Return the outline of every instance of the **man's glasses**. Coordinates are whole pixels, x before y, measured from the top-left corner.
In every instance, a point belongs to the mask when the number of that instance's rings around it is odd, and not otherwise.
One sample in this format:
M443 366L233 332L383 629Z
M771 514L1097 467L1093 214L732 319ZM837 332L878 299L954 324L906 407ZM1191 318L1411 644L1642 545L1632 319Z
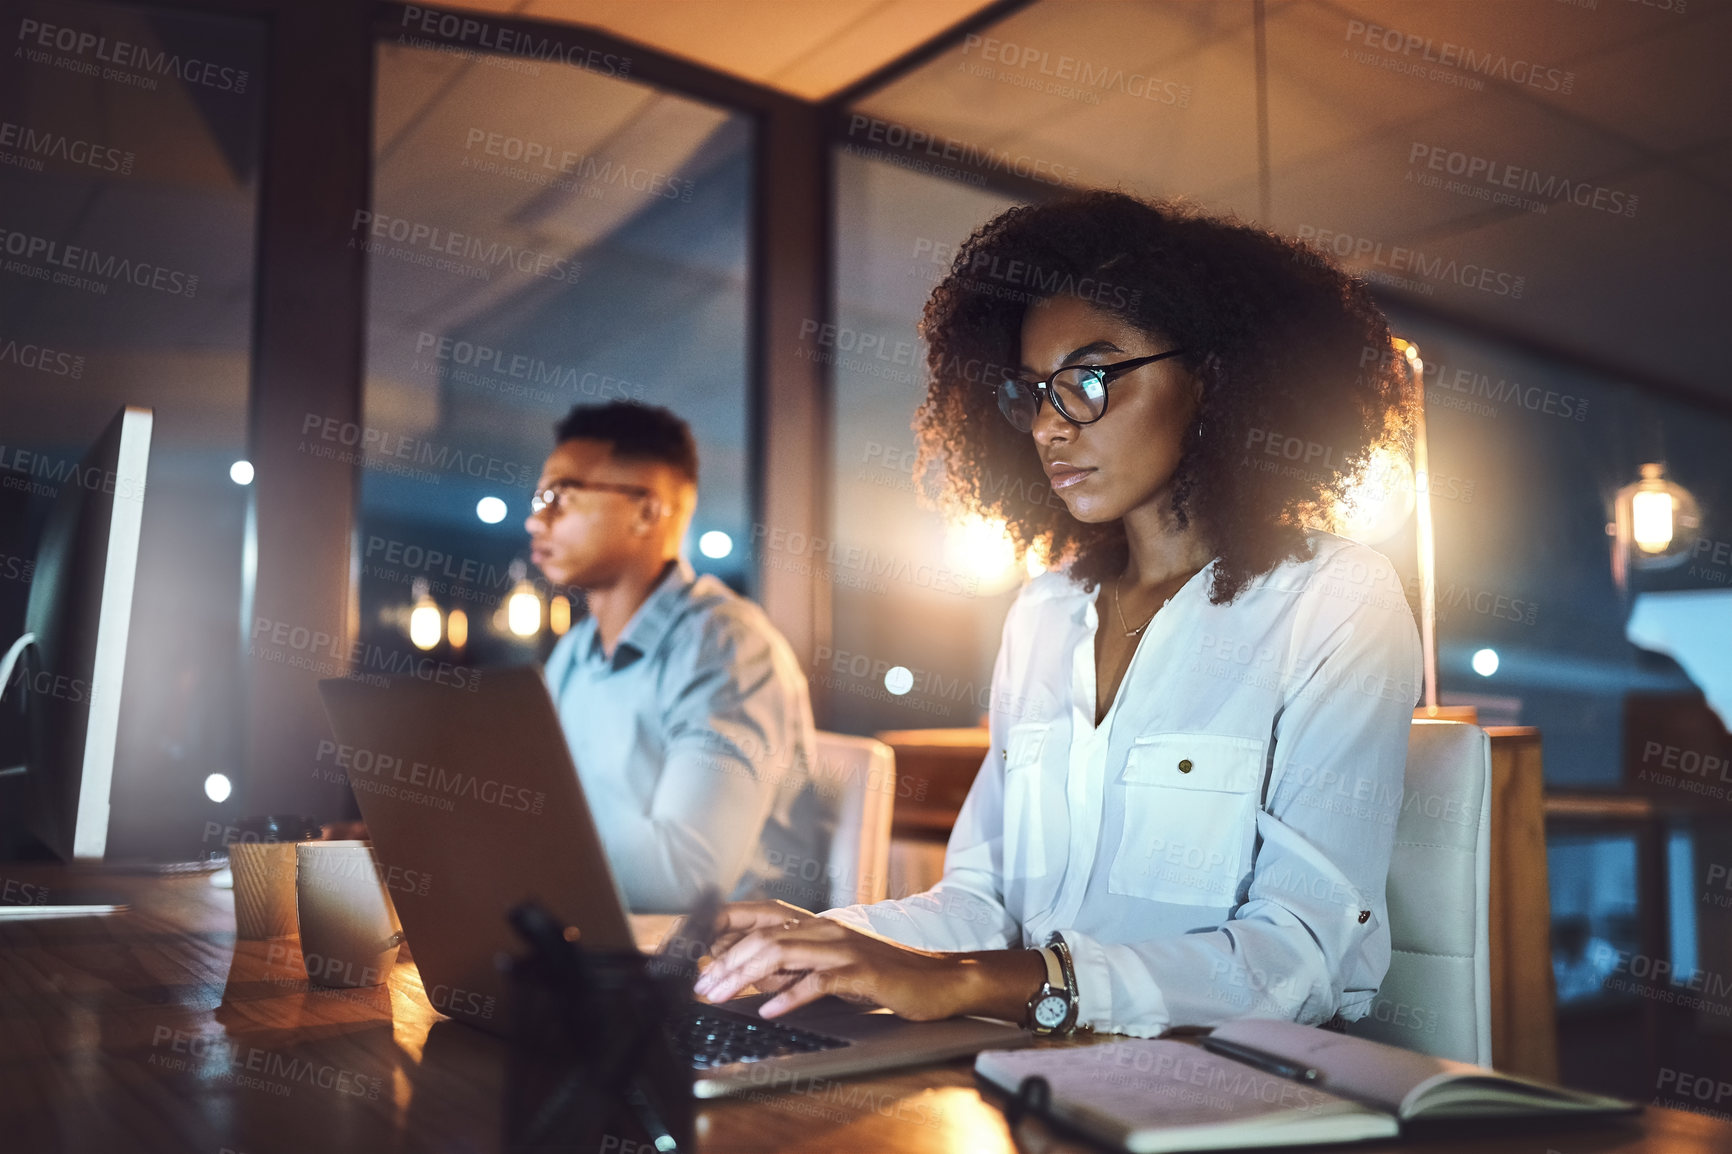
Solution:
M1021 433L1031 432L1043 396L1050 400L1057 412L1072 424L1087 425L1099 420L1106 414L1109 383L1119 376L1144 365L1182 354L1186 350L1176 350L1100 366L1068 366L1060 369L1047 381L1031 382L1015 377L1006 377L997 388L998 405L1005 418Z
M532 495L530 503L532 515L538 515L550 509L555 515L563 510L567 493L586 491L619 493L636 498L651 496L654 491L644 486L566 479L556 482Z

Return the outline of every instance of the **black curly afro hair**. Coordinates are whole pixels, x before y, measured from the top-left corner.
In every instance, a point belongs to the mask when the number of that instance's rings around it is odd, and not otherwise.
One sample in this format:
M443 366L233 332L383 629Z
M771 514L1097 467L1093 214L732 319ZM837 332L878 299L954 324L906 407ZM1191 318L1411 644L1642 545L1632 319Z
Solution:
M1195 524L1217 559L1209 598L1228 604L1253 580L1288 558L1306 556L1306 525L1319 524L1376 447L1411 437L1409 370L1367 288L1316 250L1243 223L1115 192L1095 191L1010 209L981 227L963 244L926 304L921 331L927 343L928 393L915 418L921 475L934 465L941 474L940 501L952 509L1004 520L1020 551L1037 545L1088 590L1124 569L1129 554L1122 522L1083 524L1049 491L1032 436L1014 430L997 408L996 385L1021 362L1020 335L1025 309L1034 301L1069 292L1186 352L1178 359L1202 384L1198 431L1187 431L1171 495L1178 526ZM1273 437L1284 452L1267 452Z

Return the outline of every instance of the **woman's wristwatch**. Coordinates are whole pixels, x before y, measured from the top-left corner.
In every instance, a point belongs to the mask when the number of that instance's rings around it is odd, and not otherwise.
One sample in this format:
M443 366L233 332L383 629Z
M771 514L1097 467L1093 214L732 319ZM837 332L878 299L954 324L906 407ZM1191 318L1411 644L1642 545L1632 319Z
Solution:
M1068 950L1059 934L1055 932L1049 937L1047 945L1038 948L1047 968L1047 978L1029 1001L1025 1026L1037 1035L1069 1034L1074 1029L1077 1012L1074 973Z

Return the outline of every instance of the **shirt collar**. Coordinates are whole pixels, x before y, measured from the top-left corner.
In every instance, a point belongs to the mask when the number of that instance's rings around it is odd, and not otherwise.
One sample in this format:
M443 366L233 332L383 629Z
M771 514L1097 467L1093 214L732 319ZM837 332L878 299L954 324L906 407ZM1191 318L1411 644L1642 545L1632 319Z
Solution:
M643 655L654 651L666 635L696 577L695 571L683 556L671 563L649 595L633 615L617 640L611 665L617 669ZM592 616L586 624L589 630L588 638L581 643L583 660L602 660L601 641Z

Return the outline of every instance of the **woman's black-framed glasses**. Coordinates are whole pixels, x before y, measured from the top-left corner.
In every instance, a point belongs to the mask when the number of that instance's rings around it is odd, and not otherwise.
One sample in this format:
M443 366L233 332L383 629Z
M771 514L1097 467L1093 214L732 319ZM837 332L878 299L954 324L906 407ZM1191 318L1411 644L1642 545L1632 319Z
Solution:
M575 479L562 479L533 494L530 503L532 516L550 509L556 514L562 509L565 492L576 491L615 492L638 498L653 495L654 490L643 486L603 482L594 482Z
M1144 365L1182 354L1184 349L1174 350L1106 365L1061 367L1048 381L1030 382L1014 376L1005 378L998 387L998 405L1005 418L1021 433L1031 432L1043 395L1050 400L1059 414L1074 425L1086 425L1100 420L1107 411L1108 384L1117 377Z

